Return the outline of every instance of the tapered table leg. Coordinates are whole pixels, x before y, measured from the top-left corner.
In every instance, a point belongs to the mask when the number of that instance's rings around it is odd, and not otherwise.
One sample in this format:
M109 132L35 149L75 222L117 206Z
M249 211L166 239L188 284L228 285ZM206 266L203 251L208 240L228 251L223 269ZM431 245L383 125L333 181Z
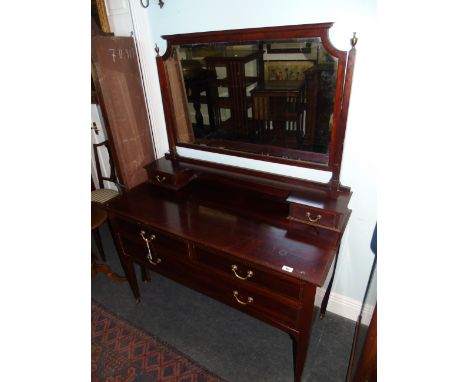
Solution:
M125 255L123 255L124 259L123 260L121 256L121 260L122 266L124 270L135 298L137 303L141 303L141 298L136 275L133 262Z
M134 266L133 262L130 259L125 253L119 236L115 222L110 218L110 223L112 228L111 232L114 237L114 241L118 252L121 264L131 288L137 303L141 303L141 298Z
M321 304L320 313L320 319L323 319L325 315L330 295L335 275L337 265L338 261L339 250L340 248L338 247L337 253L336 255L335 262L332 275L329 283L328 284L326 291Z
M299 333L293 336L294 371L294 382L300 382L304 367L308 349L310 333L313 319L313 313L316 290L316 286L312 285L304 285L304 295L305 301L310 301L312 304L305 304L303 309L299 318Z
M99 227L96 228L92 230L92 231L95 242L102 261L106 262L106 259L103 247L102 242L99 231Z
M149 271L146 267L142 266L140 266L142 280L146 283L151 281L151 276Z

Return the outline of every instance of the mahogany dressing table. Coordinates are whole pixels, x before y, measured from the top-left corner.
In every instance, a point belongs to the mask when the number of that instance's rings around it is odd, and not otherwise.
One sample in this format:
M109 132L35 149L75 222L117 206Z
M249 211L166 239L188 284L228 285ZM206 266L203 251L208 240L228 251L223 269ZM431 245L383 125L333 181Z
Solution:
M351 188L340 185L339 176L355 52L354 46L357 40L353 38L350 52L339 51L331 45L327 35L332 23L210 32L164 36L168 43L167 52L157 59L170 151L166 156L144 166L147 173L147 181L127 191L106 205L120 258L135 299L140 300L139 285L135 271L135 264L165 276L278 328L292 336L295 359L294 381L300 382L306 356L311 329L316 289L323 286L338 254L341 238L351 214L348 205L351 195ZM334 98L330 141L326 153L305 151L295 148L263 145L255 140L222 142L220 135L204 137L200 142L192 130L200 120L190 121L189 108L182 71L183 49L188 46L218 45L230 49L260 47L273 43L292 44L285 54L296 54L296 45L318 43L334 63L336 92ZM177 147L183 147L327 171L331 173L330 182L322 183L184 157L178 153ZM325 313L332 282L332 276L321 306L321 316ZM239 118L234 114L232 126L239 130ZM238 86L231 71L229 87ZM237 89L228 96L238 97L241 91ZM251 110L247 110L243 118L252 118ZM307 99L303 99L302 112L307 109ZM304 136L306 132L302 130L296 134ZM316 118L313 114L303 118Z

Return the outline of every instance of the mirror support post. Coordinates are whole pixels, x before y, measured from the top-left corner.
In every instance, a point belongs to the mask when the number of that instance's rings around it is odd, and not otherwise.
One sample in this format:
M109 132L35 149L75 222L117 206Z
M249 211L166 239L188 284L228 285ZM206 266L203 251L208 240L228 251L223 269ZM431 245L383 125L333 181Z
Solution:
M332 177L330 181L330 188L333 194L341 189L340 178L341 165L344 143L347 121L350 97L356 53L355 46L358 40L356 37L356 31L350 41L352 47L348 54L347 59L344 90L342 106L340 116L337 138L337 142L339 142L333 161L332 170Z

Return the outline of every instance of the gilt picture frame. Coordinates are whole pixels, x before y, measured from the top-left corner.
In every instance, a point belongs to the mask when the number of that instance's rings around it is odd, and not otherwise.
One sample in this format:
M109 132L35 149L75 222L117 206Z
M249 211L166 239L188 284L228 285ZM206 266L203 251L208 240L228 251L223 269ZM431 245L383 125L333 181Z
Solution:
M105 0L91 0L91 13L96 22L104 33L109 33L111 32L107 15Z

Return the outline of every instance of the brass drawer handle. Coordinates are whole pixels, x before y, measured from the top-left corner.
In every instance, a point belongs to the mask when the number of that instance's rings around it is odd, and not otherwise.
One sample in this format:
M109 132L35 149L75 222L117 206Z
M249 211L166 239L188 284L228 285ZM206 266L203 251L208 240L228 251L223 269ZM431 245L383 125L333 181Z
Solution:
M162 261L162 259L161 258L157 258L155 262L152 259L151 255L149 253L147 257L147 258L149 262L153 265L157 265L161 263Z
M245 302L239 299L238 296L239 294L237 290L234 290L233 293L234 297L239 304L246 305L252 303L254 301L253 297L248 297L247 302Z
M234 274L237 278L242 280L246 280L251 277L253 276L253 271L249 270L247 273L248 274L244 277L241 276L236 273L238 272L236 272L238 268L237 265L232 265L232 267L231 268Z
M158 174L156 177L156 180L160 183L164 182L166 179L166 177L162 176L164 177L160 177Z
M146 233L144 230L140 230L140 235L146 243L147 251L147 256L146 256L148 260L151 264L155 265L159 264L162 260L159 258L156 259L156 262L153 261L153 259L150 246L149 243L154 240L156 236L153 234L148 238L146 237Z
M147 244L154 240L155 239L155 235L153 233L148 239L146 236L146 232L143 230L141 230L140 233L140 235Z
M320 214L314 219L311 218L311 213L309 212L308 211L306 215L308 219L308 220L313 223L315 223L319 221L322 217Z

